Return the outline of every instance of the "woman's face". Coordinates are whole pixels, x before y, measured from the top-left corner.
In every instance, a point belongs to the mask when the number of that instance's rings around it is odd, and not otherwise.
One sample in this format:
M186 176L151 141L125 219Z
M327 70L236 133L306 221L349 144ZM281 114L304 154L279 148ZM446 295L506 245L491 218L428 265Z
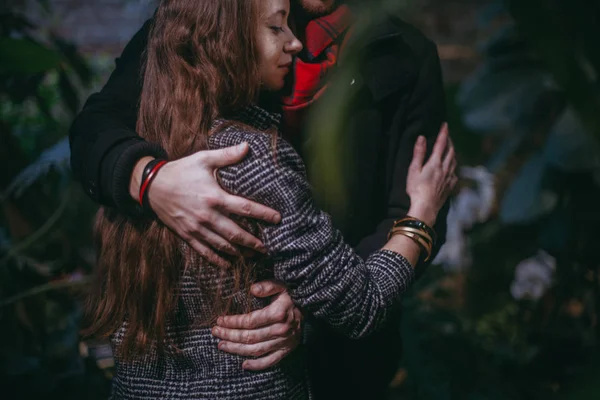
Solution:
M288 25L288 20L290 8L289 0L260 0L260 23L258 33L258 44L260 55L260 72L263 88L272 91L283 89L285 76L291 71L293 56L299 52L302 48L302 44L294 35Z

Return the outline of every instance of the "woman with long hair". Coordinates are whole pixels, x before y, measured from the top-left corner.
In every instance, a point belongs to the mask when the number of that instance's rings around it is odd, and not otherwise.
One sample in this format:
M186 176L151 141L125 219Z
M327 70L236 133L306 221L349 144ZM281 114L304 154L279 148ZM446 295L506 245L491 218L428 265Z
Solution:
M430 228L456 181L453 149L444 130L438 138L429 160L424 164L426 142L421 138L417 143L407 185L412 204L409 219L395 226L385 247L363 262L332 225L330 217L314 205L302 160L296 151L277 134L279 116L260 107L260 99L282 89L294 57L303 47L288 27L289 0L163 0L158 7L148 43L136 131L149 142L160 144L172 161L202 150L249 144L250 152L242 163L215 171L224 189L278 210L282 216L281 224L271 225L248 220L237 221L261 239L267 248L266 255L239 257L226 269L206 262L164 225L152 217L132 218L106 207L99 213L96 226L99 250L96 282L88 306L90 322L88 333L111 338L116 354L116 374L113 381L113 398L208 399L305 399L311 397L301 348L277 366L261 372L244 371L241 367L244 358L219 351L210 330L217 316L259 308L264 305L249 295L249 284L269 277L285 282L295 303L305 311L352 337L363 337L379 327L413 279L413 267L430 249L436 235Z

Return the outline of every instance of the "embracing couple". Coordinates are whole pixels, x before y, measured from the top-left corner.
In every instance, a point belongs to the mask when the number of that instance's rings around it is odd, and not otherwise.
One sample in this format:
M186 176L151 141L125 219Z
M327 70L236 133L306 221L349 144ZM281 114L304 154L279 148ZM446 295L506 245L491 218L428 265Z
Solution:
M360 79L347 84L356 85L343 133L357 146L348 173L352 175L347 222L340 225L314 203L301 154L307 112L327 104L319 101L328 90L337 63L352 38L352 4L332 0L258 0L162 0L155 14L128 44L106 86L89 100L71 129L72 167L92 199L104 205L97 218L98 273L88 305L89 333L111 338L117 362L111 397L118 399L281 399L383 398L400 356L399 305L417 270L428 264L444 241L448 196L456 182L454 150L444 120L444 99L439 60L434 44L399 19L391 17L361 39Z

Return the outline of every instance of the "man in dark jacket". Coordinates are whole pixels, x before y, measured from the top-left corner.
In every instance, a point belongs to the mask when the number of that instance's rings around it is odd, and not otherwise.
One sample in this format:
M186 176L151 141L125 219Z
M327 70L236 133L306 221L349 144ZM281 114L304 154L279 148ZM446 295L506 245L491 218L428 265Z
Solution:
M346 240L364 257L383 246L394 220L405 216L411 203L406 191L406 179L416 138L423 134L432 145L445 118L445 100L439 59L435 45L417 30L398 19L390 17L372 29L353 46L347 47L362 54L348 85L352 87L347 98L347 117L340 128L348 141L350 163L345 166L349 184L346 191L347 205L342 215L333 215ZM164 157L164 151L156 145L145 142L135 132L143 54L148 34L149 20L133 38L117 61L117 67L102 91L90 97L71 129L72 167L77 178L94 201L136 216L143 211L136 202L143 168L153 157ZM240 245L262 251L260 241L242 230L229 219L228 214L247 215L273 222L278 220L277 212L260 205L228 195L219 188L211 173L216 168L240 161L247 148L222 151L206 151L166 164L152 183L150 205L158 217L212 262L223 262L216 249L234 254ZM307 113L331 106L326 100L331 73L350 41L351 9L332 0L298 0L302 8L297 11L299 36L306 47L296 60L291 94L284 98L281 105L284 118L284 135L300 149L305 147ZM349 341L323 327L318 327L317 339L307 345L311 363L309 369L317 398L382 398L397 367L401 352L398 318L392 318L385 329L364 340ZM435 229L440 239L435 253L445 238L447 206L437 218ZM287 352L277 349L266 356L272 364ZM256 324L250 323L236 328L256 328Z

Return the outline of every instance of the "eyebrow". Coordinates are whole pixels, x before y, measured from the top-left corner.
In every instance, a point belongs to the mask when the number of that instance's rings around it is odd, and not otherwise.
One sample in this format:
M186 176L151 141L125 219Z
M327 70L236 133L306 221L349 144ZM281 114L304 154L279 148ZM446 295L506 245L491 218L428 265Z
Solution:
M279 14L283 17L285 17L287 15L287 11L285 9L281 9L271 15L271 17L276 16L278 14Z

